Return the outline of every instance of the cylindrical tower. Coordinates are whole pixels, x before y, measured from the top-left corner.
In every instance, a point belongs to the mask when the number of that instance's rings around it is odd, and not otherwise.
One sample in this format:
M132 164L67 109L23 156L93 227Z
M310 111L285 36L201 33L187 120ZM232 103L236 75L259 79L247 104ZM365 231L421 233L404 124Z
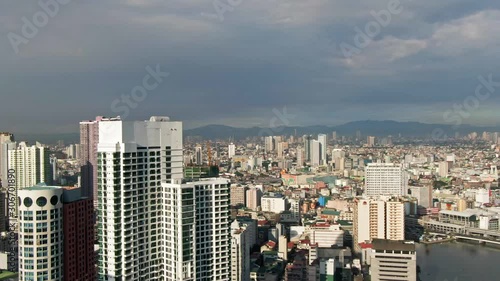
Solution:
M63 206L62 199L63 189L58 187L45 186L41 185L18 190L19 203L19 280L48 280L59 281L63 279Z

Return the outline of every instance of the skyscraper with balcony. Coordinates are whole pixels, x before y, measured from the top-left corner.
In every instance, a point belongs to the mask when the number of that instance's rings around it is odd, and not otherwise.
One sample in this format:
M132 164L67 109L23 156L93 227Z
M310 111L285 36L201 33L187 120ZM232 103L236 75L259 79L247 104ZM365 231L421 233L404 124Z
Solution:
M230 243L229 204L229 181L222 179L205 179L194 182L188 182L183 179L183 160L182 123L170 121L168 117L151 117L149 121L137 122L113 121L101 121L99 125L98 164L98 199L99 203L98 230L100 250L98 266L98 280L219 280L229 280L230 273L229 248Z
M20 142L18 146L8 150L8 168L14 171L16 179L15 184L15 188L18 190L22 188L29 187L42 183L46 183L50 184L52 181L52 168L48 151L40 143L36 143L36 145L29 146L26 142Z
M82 196L90 198L93 200L95 205L97 202L97 145L99 142L99 121L119 121L120 117L112 118L106 118L98 115L94 120L84 121L80 122L80 156L81 176Z
M361 250L359 243L361 243L375 239L404 240L404 235L405 224L404 221L404 204L400 201L389 199L384 200L380 199L376 200L372 199L357 199L354 204L354 223L353 228L354 248L357 253Z
M19 280L47 280L60 281L64 280L63 275L63 196L63 189L59 187L43 186L34 186L18 190L19 202Z
M369 197L380 196L405 196L408 192L408 178L406 172L401 165L397 165L393 163L370 163L365 169L365 195Z

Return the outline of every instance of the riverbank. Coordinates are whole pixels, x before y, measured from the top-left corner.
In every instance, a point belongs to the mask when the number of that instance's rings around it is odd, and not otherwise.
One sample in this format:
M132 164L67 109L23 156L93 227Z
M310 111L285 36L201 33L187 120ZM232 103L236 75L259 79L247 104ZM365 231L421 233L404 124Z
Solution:
M500 268L496 264L500 257L500 250L497 248L493 248L485 246L478 247L478 244L474 244L451 241L447 243L427 244L417 243L417 263L421 269L420 278L424 281L440 281L447 280L451 281L460 280L497 280L500 275Z

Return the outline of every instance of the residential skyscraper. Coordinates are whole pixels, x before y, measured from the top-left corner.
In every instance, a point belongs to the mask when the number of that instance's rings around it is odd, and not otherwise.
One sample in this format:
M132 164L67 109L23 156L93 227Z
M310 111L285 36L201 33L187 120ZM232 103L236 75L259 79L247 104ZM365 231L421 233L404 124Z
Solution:
M251 249L256 244L257 232L257 221L247 218L238 217L231 225L231 281L250 281L251 261Z
M0 179L4 187L7 186L8 164L8 152L7 152L9 148L6 146L4 146L4 144L13 143L14 141L14 135L10 133L4 132L0 132Z
M230 143L228 146L228 158L231 158L235 156L236 147L235 146L233 143Z
M64 252L63 256L64 260L64 280L96 280L96 262L94 246L95 232L94 203L92 199L81 196L81 188L64 188L63 193L63 220Z
M316 167L320 165L321 161L321 144L320 142L316 140L313 140L309 143L311 144L310 151L310 158L311 166Z
M360 249L359 243L372 240L377 238L381 239L402 240L404 239L404 204L399 201L388 200L358 199L354 205L354 223L353 228L354 248L358 253Z
M265 139L265 152L271 152L275 150L275 140L274 136L266 136Z
M197 146L195 149L195 164L198 165L202 165L203 163L203 155L202 148L201 146Z
M232 184L230 188L230 202L231 206L244 205L245 205L246 200L246 190L247 190L246 186L239 185L237 184Z
M97 146L98 160L98 231L100 250L98 266L98 279L114 281L123 280L158 280L163 276L168 276L164 264L164 233L161 226L167 218L162 212L164 194L162 184L171 183L175 180L183 180L183 167L182 122L170 122L168 117L153 117L147 122L99 121L99 142ZM180 200L181 190L175 190L177 196L164 200Z
M369 197L378 196L403 196L407 195L408 183L407 175L402 166L391 163L369 163L365 169L365 195Z
M29 146L26 142L21 142L18 146L13 149L8 150L8 168L14 170L16 174L16 181L15 186L17 190L36 185L40 183L45 183L49 184L52 183L52 176L49 152L40 143L36 143L36 145Z
M193 280L230 280L230 225L229 196L230 182L225 179L203 179L193 182L188 182L183 179L183 162L182 123L170 121L168 117L151 117L149 121L141 122L99 122L100 132L98 148L99 224L99 240L100 250L98 272L98 280L163 280L168 281Z
M82 196L90 198L94 201L95 206L97 202L97 145L99 142L99 121L120 121L120 117L112 118L106 118L98 115L94 120L84 121L80 122L80 155L81 177Z
M320 164L323 165L327 165L327 150L328 144L327 135L325 134L319 134L318 136L318 140L320 144Z
M246 191L246 207L253 210L257 210L257 208L261 206L262 191L260 189L253 187Z
M305 135L303 136L304 148L304 154L305 162L307 162L311 161L311 143L313 139L311 135Z
M367 146L370 147L374 147L375 145L375 137L373 136L368 136L367 139Z
M63 254L64 250L63 245L63 189L59 187L45 186L38 186L28 187L18 190L18 194L20 202L19 207L19 280L49 280L60 281L65 280L63 277Z

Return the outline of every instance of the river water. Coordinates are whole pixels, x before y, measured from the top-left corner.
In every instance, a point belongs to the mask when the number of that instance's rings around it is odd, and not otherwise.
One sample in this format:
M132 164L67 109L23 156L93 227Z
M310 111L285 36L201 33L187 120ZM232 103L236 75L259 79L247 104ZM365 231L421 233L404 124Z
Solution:
M490 280L495 281L500 280L500 249L491 248L476 244L472 244L453 242L448 243L429 245L417 244L417 264L421 267L421 272L420 276L422 281L477 281Z

